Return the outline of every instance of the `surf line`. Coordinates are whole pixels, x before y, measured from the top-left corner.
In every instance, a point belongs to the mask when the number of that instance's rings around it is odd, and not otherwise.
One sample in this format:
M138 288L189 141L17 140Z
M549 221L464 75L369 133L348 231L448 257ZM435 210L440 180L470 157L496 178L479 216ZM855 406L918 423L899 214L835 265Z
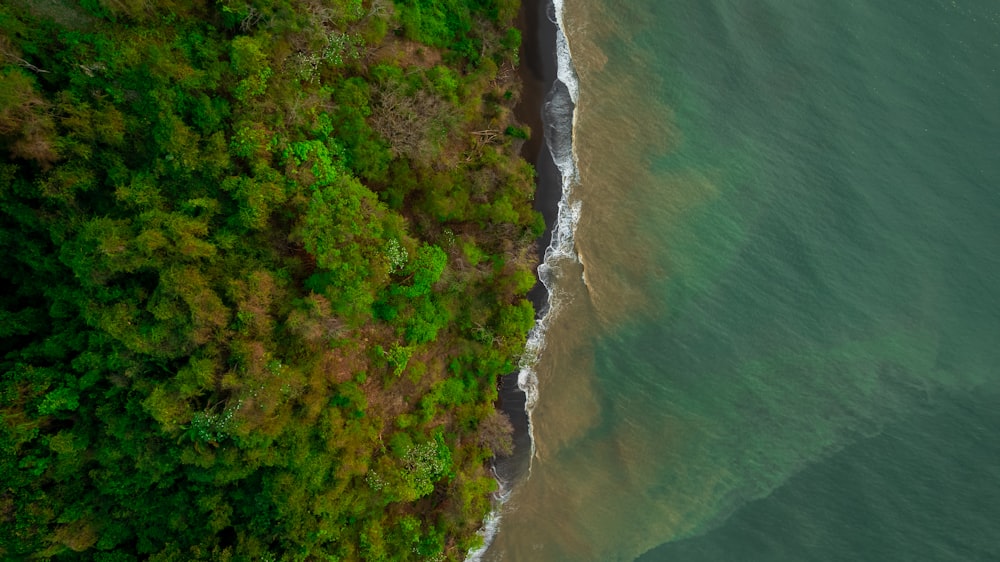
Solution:
M564 0L552 0L547 9L549 19L555 26L557 74L543 104L542 116L545 143L560 174L561 193L550 243L538 268L538 276L546 291L546 304L540 312L538 320L529 334L524 352L519 364L518 385L525 394L532 460L536 454L531 416L538 399L538 379L535 367L545 347L548 328L565 297L556 284L556 274L561 264L567 261L580 262L575 250L574 236L580 215L580 202L571 200L573 189L579 181L577 158L574 147L574 133L579 92L579 83L574 67L569 43L564 30Z

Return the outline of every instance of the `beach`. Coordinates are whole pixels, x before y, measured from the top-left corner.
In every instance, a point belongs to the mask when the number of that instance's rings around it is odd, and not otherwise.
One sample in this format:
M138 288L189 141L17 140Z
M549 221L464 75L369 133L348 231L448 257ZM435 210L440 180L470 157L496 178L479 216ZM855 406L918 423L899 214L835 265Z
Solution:
M523 145L521 156L535 166L536 182L535 209L545 217L546 231L538 241L538 258L540 263L550 242L561 195L561 175L553 160L545 140L545 131L542 114L546 96L556 79L555 38L556 28L546 14L551 8L551 0L523 0L518 19L522 40L518 71L522 86L520 101L514 110L517 120L530 128L531 136ZM525 473L530 462L531 447L524 391L519 387L517 373L502 378L500 396L500 407L509 417L514 427L514 454L496 460L497 475L502 481L512 482ZM546 312L548 294L543 284L539 281L528 295L536 310L536 317Z

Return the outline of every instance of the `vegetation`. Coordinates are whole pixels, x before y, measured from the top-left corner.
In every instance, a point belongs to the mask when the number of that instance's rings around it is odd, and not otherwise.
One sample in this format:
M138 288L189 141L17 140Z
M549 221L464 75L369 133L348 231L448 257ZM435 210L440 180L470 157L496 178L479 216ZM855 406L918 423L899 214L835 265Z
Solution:
M484 466L493 453L509 450L509 422L494 410L498 377L510 372L534 317L525 300L542 220L532 209L533 170L516 156L526 132L514 122L517 0L8 0L0 4L0 559L104 560L460 560L472 545L495 485Z

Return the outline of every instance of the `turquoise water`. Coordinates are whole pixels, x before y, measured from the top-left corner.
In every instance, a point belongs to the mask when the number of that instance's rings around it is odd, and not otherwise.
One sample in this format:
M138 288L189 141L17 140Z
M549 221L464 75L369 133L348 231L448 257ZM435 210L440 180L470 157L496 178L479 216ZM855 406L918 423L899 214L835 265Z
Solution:
M987 0L846 2L681 0L567 0L563 16L580 82L575 134L579 179L571 198L581 206L575 246L582 265L568 258L555 264L554 291L560 295L537 367L538 401L532 416L537 452L529 476L516 484L488 560L1000 560L1000 178L1000 4Z

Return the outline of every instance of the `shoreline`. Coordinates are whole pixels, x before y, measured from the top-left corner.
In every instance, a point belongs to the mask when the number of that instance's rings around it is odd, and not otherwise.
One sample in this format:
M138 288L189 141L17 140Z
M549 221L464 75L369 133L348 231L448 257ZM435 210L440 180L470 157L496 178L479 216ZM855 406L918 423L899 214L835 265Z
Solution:
M519 156L535 167L535 187L533 208L542 215L545 222L545 230L536 241L537 263L535 269L536 283L526 296L534 309L536 324L529 334L523 354L536 355L543 348L547 321L553 305L551 295L543 279L551 265L548 261L553 255L565 255L565 241L572 243L572 227L567 233L563 213L576 211L565 202L566 188L564 177L566 164L557 164L555 150L562 156L563 151L554 148L548 134L561 132L550 121L559 110L556 100L563 96L573 109L572 95L560 79L561 55L566 48L557 24L550 15L562 6L559 0L521 0L516 25L522 35L517 73L521 86L521 96L513 111L514 120L530 129L531 134L522 147ZM502 517L502 507L508 499L514 485L529 475L534 451L531 411L537 394L533 365L521 364L518 370L501 377L495 408L506 414L511 423L513 448L512 455L492 458L491 468L499 489L495 494L493 506L480 531L484 539L483 546L466 554L466 562L478 562L485 556L498 532ZM571 156L574 161L568 173L575 177L575 156Z
M546 97L557 78L556 39L556 25L547 17L552 4L552 0L522 0L517 24L522 34L518 75L522 85L521 98L513 112L518 121L529 126L532 134L522 147L521 157L534 165L536 172L536 186L534 208L543 215L547 227L538 241L538 265L542 264L545 252L551 242L553 229L556 223L559 202L562 196L562 176L554 161L546 141L542 113ZM529 470L532 449L525 393L519 386L517 373L512 373L501 379L498 409L507 414L513 426L514 452L509 456L494 459L496 474L502 483L512 482ZM542 281L538 280L527 296L534 306L537 322L546 311L548 304L548 293Z

